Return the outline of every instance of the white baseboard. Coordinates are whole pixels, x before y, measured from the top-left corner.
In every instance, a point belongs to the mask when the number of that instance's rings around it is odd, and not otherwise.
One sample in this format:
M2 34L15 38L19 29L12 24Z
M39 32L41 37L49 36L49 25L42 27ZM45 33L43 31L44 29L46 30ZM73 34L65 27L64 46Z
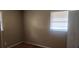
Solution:
M31 44L37 46L47 48L51 48L49 47L42 45L30 42L26 42L26 43Z
M23 41L19 41L21 42L18 42L14 44L7 47L7 48L11 48L22 43L23 43Z
M50 47L49 47L42 45L31 42L26 42L24 43L30 44L41 47L48 48L52 48ZM18 42L14 44L7 47L7 48L11 48L22 43L23 43L23 41L19 41L21 42Z

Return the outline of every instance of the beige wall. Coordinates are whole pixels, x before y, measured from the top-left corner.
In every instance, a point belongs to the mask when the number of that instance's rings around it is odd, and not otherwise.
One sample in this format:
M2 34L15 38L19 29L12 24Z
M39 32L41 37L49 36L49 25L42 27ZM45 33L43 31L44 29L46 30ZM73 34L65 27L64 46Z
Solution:
M10 10L8 11L2 11L3 19L4 30L2 34L3 36L3 38L2 38L4 42L3 44L5 48L6 47L7 47L15 43L23 40L23 18L22 20L23 16L23 15L21 11L19 11L13 10L15 11Z
M24 11L24 21L25 35L25 42L31 42L31 43L45 46L50 47L67 47L65 46L66 44L66 33L64 32L54 32L50 33L49 29L50 19L50 11Z

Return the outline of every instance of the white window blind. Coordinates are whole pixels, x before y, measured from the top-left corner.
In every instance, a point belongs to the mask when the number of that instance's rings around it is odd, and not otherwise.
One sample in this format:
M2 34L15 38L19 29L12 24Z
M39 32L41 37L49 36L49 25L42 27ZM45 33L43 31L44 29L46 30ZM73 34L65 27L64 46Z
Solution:
M50 30L57 31L67 31L68 29L68 11L64 11L62 12L51 12L51 16L50 25Z
M2 13L0 11L0 30L3 31L3 27L2 20Z

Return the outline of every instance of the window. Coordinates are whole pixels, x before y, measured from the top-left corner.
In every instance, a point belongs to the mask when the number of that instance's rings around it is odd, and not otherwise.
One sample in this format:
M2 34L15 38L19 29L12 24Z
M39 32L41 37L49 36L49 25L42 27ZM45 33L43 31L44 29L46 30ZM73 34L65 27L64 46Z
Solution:
M2 32L3 30L2 19L2 13L0 11L0 28Z
M60 11L58 12L51 12L51 16L50 20L51 18L50 23L50 30L57 31L67 31L68 29L68 11L61 11L63 12Z

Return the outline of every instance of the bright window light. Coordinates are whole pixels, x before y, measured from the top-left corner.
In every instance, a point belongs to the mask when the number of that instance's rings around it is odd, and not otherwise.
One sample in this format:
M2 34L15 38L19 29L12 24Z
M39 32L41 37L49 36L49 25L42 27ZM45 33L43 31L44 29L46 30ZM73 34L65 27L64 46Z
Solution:
M67 31L68 29L68 11L61 11L63 12L60 11L58 12L51 12L51 16L50 20L51 18L50 23L50 30L57 31Z
M1 31L3 31L3 27L2 20L2 13L0 11L0 27Z

